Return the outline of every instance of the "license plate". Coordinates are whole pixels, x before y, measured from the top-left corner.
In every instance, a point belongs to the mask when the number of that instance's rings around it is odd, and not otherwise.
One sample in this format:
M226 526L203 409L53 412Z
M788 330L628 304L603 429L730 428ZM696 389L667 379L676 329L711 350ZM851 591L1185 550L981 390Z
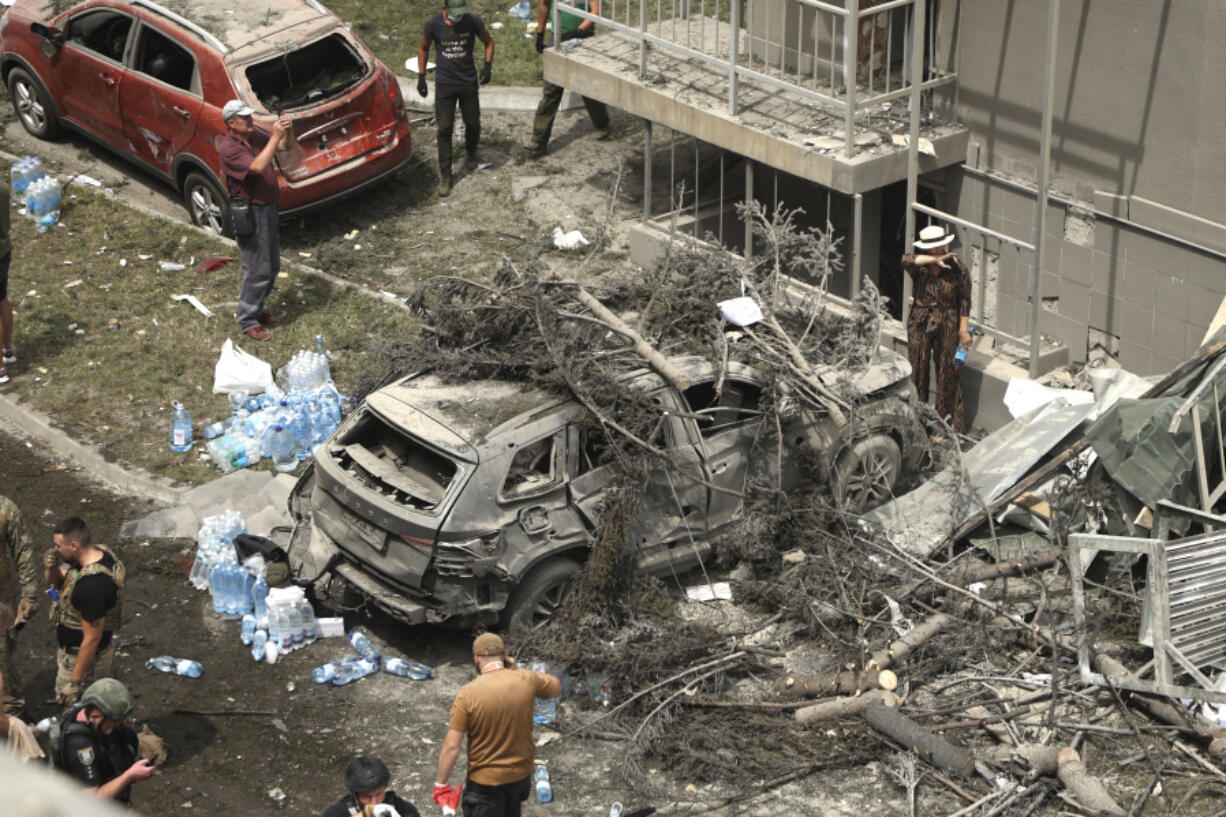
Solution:
M348 524L366 543L380 552L385 550L387 535L385 531L362 517L351 514L346 519Z

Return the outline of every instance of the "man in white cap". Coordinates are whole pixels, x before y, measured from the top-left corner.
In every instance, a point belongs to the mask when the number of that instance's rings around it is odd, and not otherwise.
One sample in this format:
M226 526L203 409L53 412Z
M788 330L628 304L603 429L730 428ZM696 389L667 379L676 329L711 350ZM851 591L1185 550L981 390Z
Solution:
M970 348L971 340L968 324L971 301L971 278L965 265L949 248L956 236L939 226L932 225L922 229L914 245L918 253L903 255L902 268L914 279L913 300L908 319L908 352L912 370L912 378L921 400L929 399L929 362L935 363L937 392L935 403L937 413L958 433L966 432L965 408L959 369L955 361L958 345Z
M465 817L520 817L522 804L529 795L534 764L533 721L534 698L553 698L561 694L562 686L557 676L518 668L497 633L482 633L473 642L474 661L479 677L465 685L458 693L451 708L449 727L440 752L433 799L442 807L444 815L453 814L460 796ZM467 779L460 792L448 783L466 735L468 744Z
M279 186L273 160L276 151L289 149L293 126L287 116L278 116L270 136L254 125L252 116L255 110L237 98L226 103L221 111L228 130L218 150L230 200L232 229L239 247L243 275L237 314L240 330L253 340L267 340L270 336L266 327L276 326L280 322L264 308L280 267L278 220Z

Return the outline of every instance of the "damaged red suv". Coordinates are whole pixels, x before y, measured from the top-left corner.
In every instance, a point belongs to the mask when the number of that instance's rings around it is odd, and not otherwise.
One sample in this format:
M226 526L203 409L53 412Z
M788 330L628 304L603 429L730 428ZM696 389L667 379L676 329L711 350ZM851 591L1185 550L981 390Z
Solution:
M71 0L17 0L0 22L0 71L21 123L35 137L50 139L64 126L76 130L131 158L178 188L194 223L214 232L230 234L225 188L221 182L218 148L226 129L220 110L227 100L241 98L257 111L255 121L268 130L280 111L292 118L298 145L276 157L283 215L298 213L353 194L396 173L411 157L409 122L397 80L341 20L315 0L236 0L230 4L206 0L89 0L72 5Z

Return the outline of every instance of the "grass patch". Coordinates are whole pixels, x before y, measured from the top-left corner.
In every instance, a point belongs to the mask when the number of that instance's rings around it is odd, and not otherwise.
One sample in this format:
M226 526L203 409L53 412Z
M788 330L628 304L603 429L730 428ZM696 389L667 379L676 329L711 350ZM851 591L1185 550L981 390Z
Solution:
M415 62L425 20L442 10L442 0L332 0L325 4L352 27L378 58L400 75L406 75L405 60L411 57ZM524 36L525 24L507 13L516 0L480 0L469 4L470 11L481 16L487 27L496 22L504 24L501 30L489 29L495 41L495 55L492 85L531 86L540 84L542 77L541 59L535 50L534 39ZM480 66L483 46L478 42L474 49L476 63ZM432 48L429 61L436 61ZM536 13L536 5L532 3L533 19Z
M212 394L213 370L222 344L228 336L278 369L300 348L308 348L317 333L323 333L334 355L332 371L340 390L348 392L359 373L372 365L367 352L373 338L404 338L415 331L416 321L405 313L362 294L289 270L276 284L267 306L283 320L270 341L259 343L242 337L233 316L242 273L237 261L210 273L196 273L189 264L212 255L237 257L234 249L193 231L135 212L101 193L78 191L63 207L61 225L40 236L29 219L13 215L14 254L9 293L16 314L15 341L20 360L9 367L12 381L2 388L50 415L70 435L101 450L107 458L135 465L176 480L202 483L221 474L210 462L200 462L200 428L228 412L225 396ZM170 401L181 400L192 414L197 444L192 453L175 453L167 445ZM186 303L172 300L172 294L193 294L217 314L209 320ZM161 271L163 260L188 265L185 271Z

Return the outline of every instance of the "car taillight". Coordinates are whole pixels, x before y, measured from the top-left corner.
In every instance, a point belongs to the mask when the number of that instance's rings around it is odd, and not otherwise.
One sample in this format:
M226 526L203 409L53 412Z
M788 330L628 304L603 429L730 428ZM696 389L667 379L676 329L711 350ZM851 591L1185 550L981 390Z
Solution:
M389 71L384 74L387 87L388 97L395 115L400 118L405 117L405 106L402 93L397 78Z
M403 534L398 535L404 542L420 552L428 556L432 554L433 550L433 541L429 539L414 537Z

